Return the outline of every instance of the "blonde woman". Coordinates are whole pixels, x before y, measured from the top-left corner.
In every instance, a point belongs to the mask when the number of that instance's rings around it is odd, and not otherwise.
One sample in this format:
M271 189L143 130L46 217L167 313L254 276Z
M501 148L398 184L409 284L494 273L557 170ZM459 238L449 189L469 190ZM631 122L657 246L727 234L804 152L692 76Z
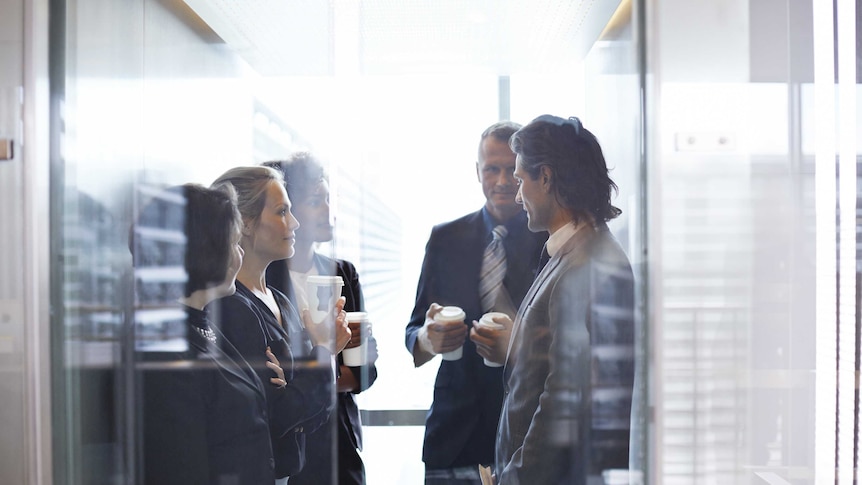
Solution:
M237 192L242 224L240 244L245 254L236 282L236 294L218 301L217 317L221 323L221 331L245 359L258 361L262 351L269 347L284 368L288 384L284 392L269 392L267 397L270 416L270 431L275 461L276 483L286 483L289 476L298 473L303 466L306 435L322 425L334 407L333 394L336 373L334 356L346 346L351 336L343 306L346 299L340 298L334 310L335 331L323 325L312 325L306 310L301 317L284 294L266 285L265 276L267 267L274 261L290 257L294 254L295 231L299 225L290 211L291 206L279 172L263 166L232 168L213 182L215 187L229 183Z

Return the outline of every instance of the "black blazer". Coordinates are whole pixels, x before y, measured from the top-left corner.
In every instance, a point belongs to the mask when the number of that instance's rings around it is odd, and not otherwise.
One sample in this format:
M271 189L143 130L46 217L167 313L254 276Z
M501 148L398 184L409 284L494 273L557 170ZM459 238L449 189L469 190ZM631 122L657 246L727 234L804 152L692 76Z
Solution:
M270 432L275 463L275 477L280 478L296 474L304 466L306 434L320 427L326 420L334 406L331 399L334 383L334 372L330 365L305 365L332 361L332 355L324 348L313 346L302 328L296 311L285 296L276 289L270 288L280 309L282 321L287 328L281 326L266 305L238 280L235 294L217 301L217 312L213 312L215 321L219 322L221 330L239 354L252 364L261 380L268 383L274 373L265 366L266 359L265 352L268 345L284 369L288 385L283 389L267 386L267 400L270 416Z
M364 481L364 467L358 451L362 449L362 425L359 411L354 394L350 392L339 392L336 397L338 406L337 413L333 413L335 431L337 435L338 464L337 471L339 484L353 484L362 485ZM331 477L334 463L330 437L332 433L332 426L326 426L309 436L307 443L307 464L298 475L291 477L290 483L316 485L331 483L326 477ZM357 271L351 262L330 258L315 252L314 263L319 274L341 276L345 284L342 294L346 299L344 310L349 312L365 311L364 301ZM296 299L289 273L287 259L271 263L266 274L267 284L284 292L294 304ZM369 357L373 359L369 365L348 368L360 384L360 392L371 386L377 378L377 370L375 365L377 344L372 335L369 341ZM343 365L342 355L338 353L338 364Z
M196 484L204 485L224 482L272 485L274 478L273 460L268 427L264 386L244 359L228 356L216 345L212 345L191 330L189 336L191 351L161 356L156 363L142 355L141 375L142 387L141 434L143 438L143 471L144 483L153 485ZM166 366L169 362L174 364L184 362L185 366ZM203 313L189 308L189 314ZM217 333L217 339L224 340L223 336Z
M436 378L433 403L426 420L423 460L428 468L444 468L493 463L495 438L502 400L502 369L486 366L469 337L464 344L463 357L456 361L442 361ZM406 347L412 354L420 330L424 324L426 312L432 301L443 305L457 305L465 311L468 326L483 315L478 287L484 249L491 240L491 233L484 223L483 209L451 222L435 226L429 239L418 285L415 306L409 323L406 328ZM527 227L525 212L506 223L509 234L504 240L507 257L507 273L503 282L517 308L532 282L547 233L531 233Z

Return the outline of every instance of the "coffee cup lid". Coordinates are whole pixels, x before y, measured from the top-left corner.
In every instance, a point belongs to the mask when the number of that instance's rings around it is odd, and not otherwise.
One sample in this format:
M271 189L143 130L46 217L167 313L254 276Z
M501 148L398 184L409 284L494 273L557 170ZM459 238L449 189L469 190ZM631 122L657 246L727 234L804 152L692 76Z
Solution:
M435 317L435 320L442 321L456 321L463 320L466 315L464 311L459 307L455 306L444 306L440 311Z
M367 312L347 312L347 320L354 322L358 321L361 322L368 320L368 316Z
M488 312L483 315L480 320L482 322L486 322L490 324L496 324L493 319L497 317L505 317L509 315L501 312Z
M307 276L307 282L312 284L323 285L337 285L342 286L344 285L343 280L340 276L332 276L312 275Z

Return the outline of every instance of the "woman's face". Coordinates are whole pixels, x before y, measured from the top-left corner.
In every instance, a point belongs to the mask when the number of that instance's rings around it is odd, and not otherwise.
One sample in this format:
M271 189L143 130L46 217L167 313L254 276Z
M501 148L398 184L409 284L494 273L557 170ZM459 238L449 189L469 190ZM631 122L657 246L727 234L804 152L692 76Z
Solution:
M274 180L269 182L266 192L266 201L263 209L253 227L253 233L245 238L244 248L246 253L252 253L259 259L268 262L289 258L294 254L295 230L299 227L299 223L290 211L291 205L284 187L278 182Z
M320 180L303 198L294 200L295 204L291 209L302 229L296 231L296 238L305 243L327 242L333 239L333 229L330 218L329 193L329 186L325 180Z

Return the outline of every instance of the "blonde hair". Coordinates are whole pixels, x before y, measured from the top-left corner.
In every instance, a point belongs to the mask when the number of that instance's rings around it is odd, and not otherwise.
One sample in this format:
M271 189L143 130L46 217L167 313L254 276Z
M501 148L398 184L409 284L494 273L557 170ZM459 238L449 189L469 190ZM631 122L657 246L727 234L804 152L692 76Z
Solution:
M270 182L274 181L280 184L284 183L283 176L279 171L263 166L243 166L230 169L215 180L212 185L213 189L226 185L230 185L235 189L237 196L237 206L244 221L257 221L265 207L267 187Z

